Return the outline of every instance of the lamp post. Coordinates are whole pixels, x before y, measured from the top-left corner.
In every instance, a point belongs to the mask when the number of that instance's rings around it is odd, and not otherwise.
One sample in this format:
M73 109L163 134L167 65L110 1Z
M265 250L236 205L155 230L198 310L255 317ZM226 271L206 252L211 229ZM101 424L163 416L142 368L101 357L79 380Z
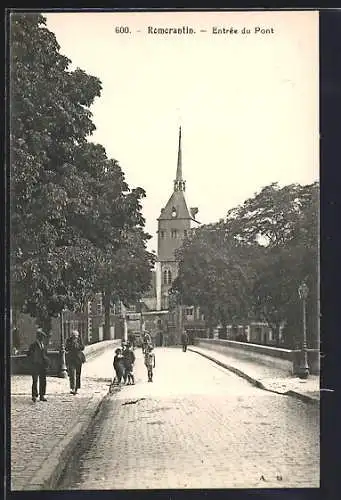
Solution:
M60 369L60 375L59 373L60 378L66 378L67 376L66 358L65 355L65 346L64 325L64 309L63 309L60 314L60 363L61 361Z
M303 337L301 355L301 359L299 369L299 376L302 380L308 378L309 374L309 369L307 351L307 345L306 322L306 300L308 296L309 289L305 282L302 282L298 289L299 296L302 301L303 323Z

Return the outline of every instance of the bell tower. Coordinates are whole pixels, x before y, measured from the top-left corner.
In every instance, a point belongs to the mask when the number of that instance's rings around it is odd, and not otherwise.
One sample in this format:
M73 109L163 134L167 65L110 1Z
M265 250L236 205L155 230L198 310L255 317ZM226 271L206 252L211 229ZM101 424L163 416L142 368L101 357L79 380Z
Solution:
M174 181L173 192L165 206L161 210L158 222L157 241L158 239L157 251L156 274L156 288L157 310L168 310L168 293L172 283L176 277L178 272L178 266L175 257L175 252L182 244L184 239L190 230L192 221L197 222L194 218L194 212L189 211L184 194L186 183L183 179L182 168L182 132L180 126L179 131L178 150L176 176Z

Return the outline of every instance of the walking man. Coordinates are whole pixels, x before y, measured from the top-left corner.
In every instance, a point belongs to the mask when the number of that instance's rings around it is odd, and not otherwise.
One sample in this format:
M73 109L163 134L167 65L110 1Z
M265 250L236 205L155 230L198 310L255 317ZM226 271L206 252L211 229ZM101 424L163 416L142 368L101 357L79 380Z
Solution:
M32 379L32 401L36 402L39 394L40 401L47 401L45 396L46 392L46 377L48 368L50 363L47 354L46 340L47 336L40 327L38 328L36 334L36 340L29 346L28 355L28 359L30 364ZM39 382L39 392L38 391L38 380Z
M185 352L187 351L188 339L188 335L186 331L185 330L182 334L181 338L182 344L182 348L183 352Z
M73 330L71 336L67 339L65 347L66 353L66 359L67 365L70 384L70 390L71 394L76 395L78 390L81 386L81 373L82 365L85 361L85 356L83 352L84 348L84 345L77 330Z

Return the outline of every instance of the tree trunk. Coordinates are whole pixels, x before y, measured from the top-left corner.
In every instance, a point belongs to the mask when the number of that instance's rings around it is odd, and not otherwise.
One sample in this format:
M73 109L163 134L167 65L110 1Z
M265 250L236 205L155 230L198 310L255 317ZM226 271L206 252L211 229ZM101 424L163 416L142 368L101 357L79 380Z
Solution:
M109 340L111 339L111 335L110 314L110 309L111 303L110 298L110 294L106 291L107 292L103 292L103 296L104 316L104 325L103 336L103 340Z

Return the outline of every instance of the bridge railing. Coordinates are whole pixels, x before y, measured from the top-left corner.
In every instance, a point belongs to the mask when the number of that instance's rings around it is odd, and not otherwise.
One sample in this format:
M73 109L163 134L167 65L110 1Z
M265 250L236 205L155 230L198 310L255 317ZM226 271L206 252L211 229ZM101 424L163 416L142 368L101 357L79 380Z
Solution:
M298 375L298 369L301 357L301 351L280 348L276 347L229 340L195 338L195 344L196 346L222 353L243 360L247 360L282 370L286 374ZM319 374L319 351L316 349L307 349L310 372L313 374Z

